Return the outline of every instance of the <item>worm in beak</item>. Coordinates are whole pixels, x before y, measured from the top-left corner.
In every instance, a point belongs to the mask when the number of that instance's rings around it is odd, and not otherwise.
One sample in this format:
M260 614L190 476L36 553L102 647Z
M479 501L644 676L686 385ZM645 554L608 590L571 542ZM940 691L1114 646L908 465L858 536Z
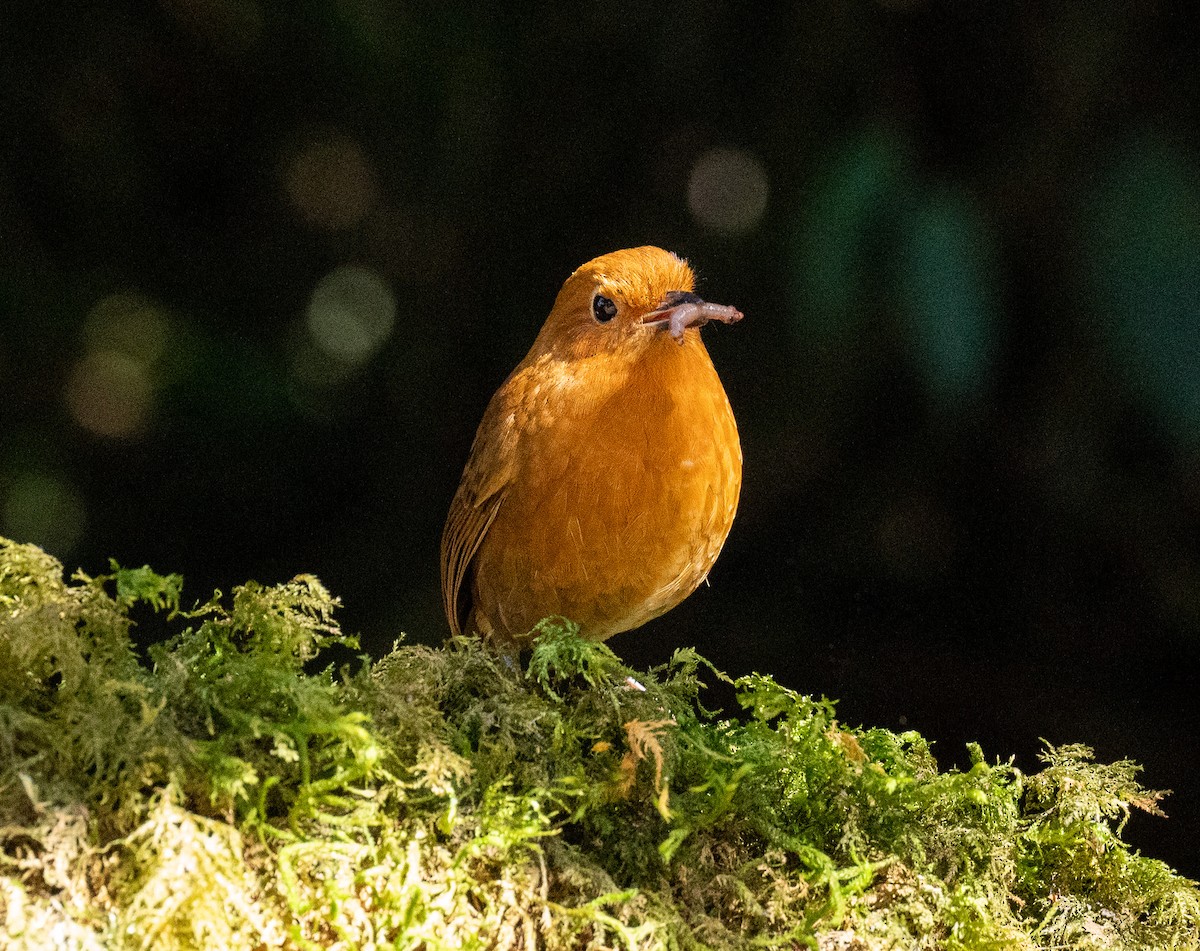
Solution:
M674 339L682 345L684 332L689 327L700 327L712 319L725 323L733 323L742 319L744 315L734 307L706 302L694 293L683 291L671 291L666 294L662 303L654 310L646 314L642 322L644 326L667 328Z

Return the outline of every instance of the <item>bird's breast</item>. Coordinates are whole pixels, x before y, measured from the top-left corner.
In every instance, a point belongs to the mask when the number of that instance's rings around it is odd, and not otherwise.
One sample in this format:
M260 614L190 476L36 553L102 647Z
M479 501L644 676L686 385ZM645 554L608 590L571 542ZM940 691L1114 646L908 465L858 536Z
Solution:
M493 590L477 590L477 606L493 605L494 624L518 635L548 614L563 614L579 622L588 636L602 638L636 626L676 605L703 580L716 558L732 523L741 482L741 453L732 412L720 381L699 339L683 347L665 339L662 351L637 362L604 366L602 361L555 369L527 386L529 425L522 437L518 469L479 554L478 580Z

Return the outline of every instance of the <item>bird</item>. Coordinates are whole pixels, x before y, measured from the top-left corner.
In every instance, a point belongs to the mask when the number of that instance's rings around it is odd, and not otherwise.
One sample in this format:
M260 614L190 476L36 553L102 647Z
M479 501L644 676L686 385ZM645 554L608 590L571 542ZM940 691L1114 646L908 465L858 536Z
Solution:
M706 302L695 293L696 275L685 260L661 248L648 246L615 251L590 260L568 276L529 351L493 396L484 413L444 526L440 552L441 598L452 635L476 634L506 652L528 646L538 622L555 615L576 623L582 637L596 642L638 627L673 608L705 581L730 531L737 510L742 478L742 451L731 405L699 332L707 321L733 323L744 317L737 308Z

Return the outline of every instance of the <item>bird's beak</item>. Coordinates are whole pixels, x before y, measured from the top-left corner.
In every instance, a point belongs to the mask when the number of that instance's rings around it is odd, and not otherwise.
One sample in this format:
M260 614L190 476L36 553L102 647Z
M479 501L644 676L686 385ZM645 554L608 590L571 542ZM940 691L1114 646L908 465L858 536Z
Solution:
M668 291L660 305L645 315L641 321L643 326L668 329L672 337L682 345L684 331L689 327L699 327L711 320L732 323L743 319L743 314L734 307L708 303L692 292L684 291Z

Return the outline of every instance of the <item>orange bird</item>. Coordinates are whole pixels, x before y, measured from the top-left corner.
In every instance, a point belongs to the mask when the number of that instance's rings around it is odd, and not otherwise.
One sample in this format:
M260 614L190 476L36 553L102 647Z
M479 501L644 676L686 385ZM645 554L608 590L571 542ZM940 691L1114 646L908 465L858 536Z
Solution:
M532 627L545 616L562 615L578 623L584 636L597 641L638 626L676 606L706 578L731 528L740 493L742 457L733 412L698 330L709 319L730 323L743 317L735 308L703 302L694 292L695 276L685 260L653 246L608 253L583 265L567 279L529 352L492 398L481 423L445 525L441 547L441 585L444 608L453 633L474 632L505 648L523 645Z

